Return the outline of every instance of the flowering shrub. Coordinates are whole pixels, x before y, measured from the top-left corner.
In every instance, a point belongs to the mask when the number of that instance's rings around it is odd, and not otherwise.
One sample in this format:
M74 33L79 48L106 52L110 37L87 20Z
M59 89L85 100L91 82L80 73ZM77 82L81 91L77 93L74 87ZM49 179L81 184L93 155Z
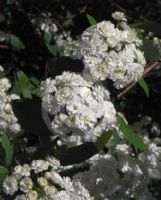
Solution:
M0 77L0 135L2 135L4 130L6 130L9 134L10 132L11 137L15 137L13 136L17 134L21 131L21 128L16 117L13 112L11 104L11 101L15 99L19 99L19 96L18 96L14 94L10 94L12 95L7 94L7 91L11 88L11 84L9 80L8 79L4 77ZM2 68L0 65L0 71L1 73L4 72L3 66Z
M135 30L131 29L127 23L127 19L125 18L124 13L116 12L111 15L117 22L116 28L115 25L109 21L103 21L97 24L90 27L86 30L82 34L80 42L78 43L78 47L79 51L78 52L83 58L83 62L85 67L84 72L85 74L88 73L93 81L98 81L108 79L106 78L113 80L115 87L119 89L125 87L131 82L139 80L143 74L144 69L146 62L143 53L138 49L142 43L142 41L138 39Z
M85 30L77 41L73 41L68 38L66 43L62 37L58 34L57 44L68 46L70 41L75 46L70 49L64 50L65 55L73 53L73 55L82 61L84 66L82 71L78 72L64 71L60 74L47 78L41 82L40 91L42 113L42 117L50 133L46 142L46 136L37 133L39 141L47 143L49 151L34 144L36 143L29 144L30 136L26 135L24 126L20 126L11 106L11 101L20 98L9 91L11 85L8 79L3 77L0 78L0 125L1 145L3 149L5 162L3 161L0 168L0 182L2 189L0 199L3 195L6 199L25 200L108 200L113 200L117 199L130 200L156 200L159 196L153 189L156 183L158 184L161 179L161 164L160 160L161 152L161 142L159 125L154 127L149 131L150 122L142 121L132 125L135 131L143 133L139 135L131 129L117 101L121 97L126 93L138 82L148 97L149 93L148 86L143 78L146 74L160 63L159 59L149 67L145 67L146 63L143 51L141 51L142 44L142 39L138 37L137 32L128 25L126 16L121 12L114 12L111 17L116 21L116 25L110 21L102 21L97 23L94 18L89 15L87 16L91 26ZM23 97L33 98L31 94L39 96L34 87L40 84L33 76L30 80L21 70L17 75L19 79L19 86ZM63 164L62 156L67 155L69 151L76 150L76 156L79 157L83 153L76 148L83 147L87 144L92 144L94 149L83 162L69 164ZM50 21L46 21L46 15L42 15L42 21L37 31L41 34L41 30L45 32L44 37L48 50L53 52L53 46L49 44L52 39L51 34L58 32L57 26ZM13 133L17 134L24 131L24 135L16 140ZM28 155L27 159L21 160L19 154ZM121 92L114 96L114 88L117 93L120 88ZM151 139L151 132L156 133L155 137ZM0 72L4 75L4 69L0 66ZM40 151L44 151L43 156L39 155ZM155 46L157 39L153 39ZM84 154L88 153L87 147Z
M62 200L66 199L66 200L70 199L91 200L93 199L89 194L87 190L82 186L80 182L76 181L72 181L69 177L61 177L61 176L57 171L61 169L61 167L59 161L52 157L49 157L45 160L33 160L31 164L32 165L24 164L23 166L19 165L15 166L12 175L6 177L3 183L3 189L6 194L13 195L19 190L20 190L22 194L18 195L16 195L14 199L17 200L23 199L24 200L38 200L36 199L43 200Z
M42 82L42 88L41 86L42 94L42 105L45 110L51 114L54 118L51 124L51 128L63 139L63 136L66 143L69 140L76 140L72 142L78 143L85 141L96 141L97 137L101 135L103 131L107 131L113 127L116 123L116 112L114 106L110 100L109 93L105 88L100 85L95 85L91 82L86 81L81 75L76 74L68 72L65 72L61 75L56 77L54 80L48 79L44 82ZM50 123L48 120L47 123Z

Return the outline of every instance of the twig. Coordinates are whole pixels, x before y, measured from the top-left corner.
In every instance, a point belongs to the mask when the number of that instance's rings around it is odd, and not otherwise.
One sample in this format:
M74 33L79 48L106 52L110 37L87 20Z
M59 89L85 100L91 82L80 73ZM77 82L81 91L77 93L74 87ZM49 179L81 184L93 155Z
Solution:
M151 64L148 65L145 70L143 74L143 76L146 76L147 74L161 63L161 56L159 59ZM119 99L125 94L131 90L137 83L137 82L133 83L132 83L126 87L123 91L118 94L117 97Z
M119 9L123 12L126 12L126 10L122 7L116 3L113 3L115 7Z
M0 43L0 48L5 49L9 48L8 47L7 45L1 45Z

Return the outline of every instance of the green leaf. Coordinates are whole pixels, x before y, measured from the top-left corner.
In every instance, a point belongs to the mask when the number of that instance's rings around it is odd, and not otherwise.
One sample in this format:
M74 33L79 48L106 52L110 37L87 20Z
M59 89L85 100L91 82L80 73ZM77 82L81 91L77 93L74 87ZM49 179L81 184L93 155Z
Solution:
M11 144L6 132L4 132L1 138L1 144L5 152L5 163L7 167L10 166L11 162L12 162L14 150L13 152L13 146Z
M138 82L140 86L141 86L145 93L148 98L149 96L149 88L146 82L143 77L138 81Z
M111 131L113 131L113 141L114 145L120 144L120 138L118 134L118 132L115 128Z
M12 92L13 93L20 95L21 91L19 83L16 79L13 83Z
M118 116L117 119L119 125L121 130L126 137L130 144L131 144L136 148L140 149L141 150L145 150L147 149L147 145L145 144L144 143L141 137L128 127L128 126L124 120L121 116Z
M36 88L32 90L31 93L36 96L39 97L40 97L40 88Z
M9 173L7 168L3 167L0 166L0 183L1 185L3 181L7 174Z
M95 145L98 150L101 150L107 143L110 139L113 133L113 132L114 131L110 130L106 132L103 132L100 138L98 138L97 143L96 141Z
M53 37L51 33L47 32L45 32L44 35L44 39L47 44L49 44L51 42L52 38Z
M56 56L58 52L58 47L56 45L52 45L46 44L47 47L49 52L53 55Z
M37 77L31 76L30 79L32 83L36 86L39 86L40 84L40 83L39 79L35 78Z
M12 34L8 34L7 37L8 42L10 43L12 48L16 50L20 50L25 48L25 47L21 40L16 36Z
M28 98L30 99L32 98L31 91L31 86L30 86L31 84L29 79L27 75L22 71L18 71L17 73L17 77L19 82L21 93L23 94L24 98Z
M87 14L86 16L91 26L98 24L97 23L97 21L93 18L95 17L90 16L92 15Z
M5 200L3 196L0 195L0 200Z

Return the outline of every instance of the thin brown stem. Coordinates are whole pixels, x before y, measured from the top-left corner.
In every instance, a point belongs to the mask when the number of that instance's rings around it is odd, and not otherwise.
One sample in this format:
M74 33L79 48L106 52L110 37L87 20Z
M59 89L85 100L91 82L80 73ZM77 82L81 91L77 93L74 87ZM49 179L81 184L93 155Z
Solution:
M7 45L1 45L0 43L0 48L5 49L9 48L8 47Z
M161 63L161 56L160 58L151 64L150 64L146 67L144 71L143 76L146 76L147 74ZM117 97L119 99L124 95L130 91L137 83L137 82L133 83L132 83L126 87L123 91L118 94Z

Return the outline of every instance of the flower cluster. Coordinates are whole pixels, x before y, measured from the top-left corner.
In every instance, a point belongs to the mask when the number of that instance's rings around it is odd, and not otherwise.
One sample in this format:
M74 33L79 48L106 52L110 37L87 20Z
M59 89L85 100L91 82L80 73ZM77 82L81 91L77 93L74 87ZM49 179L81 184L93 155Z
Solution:
M14 200L68 200L72 199L83 200L91 200L93 199L89 194L87 190L83 187L79 181L73 181L68 177L63 177L57 172L60 166L60 162L53 157L49 157L45 160L34 160L30 165L26 164L16 166L13 171L12 175L6 177L3 183L3 191L8 195L14 196ZM15 194L18 190L21 194L16 196Z
M19 97L17 95L13 94L10 95L6 92L11 88L11 84L10 82L7 78L3 77L4 78L0 78L0 135L2 134L4 130L7 130L8 133L14 133L16 134L20 132L21 128L16 117L13 112L12 108L11 103L12 100L19 99ZM4 71L3 67L0 66L0 72L2 72Z
M140 130L144 138L144 142L148 144L148 151L143 152L136 154L130 146L126 144L119 144L114 147L111 142L108 154L101 155L97 154L90 161L90 170L76 174L74 178L82 183L97 200L115 200L119 199L128 200L130 199L155 200L159 198L158 193L152 190L154 181L159 183L161 179L161 163L160 159L161 153L161 140L158 136L153 139L149 137L152 131L160 134L160 129L154 123L151 129L151 132L147 131L150 125L149 117L148 119L147 117L142 119L138 122L133 125L136 130Z
M62 49L63 55L68 56L77 54L76 53L75 49L74 51L75 42L72 37L70 31L65 31L67 30L62 31L59 29L62 29L57 21L52 17L52 13L50 12L46 12L48 13L42 13L39 17L31 18L32 25L36 27L36 30L39 35L42 35L43 33L43 36L46 41L44 42L49 42L49 44L51 39L52 43L54 39L56 46L57 44L57 48L60 48L60 52Z
M116 112L113 104L110 100L109 93L103 86L99 85L95 85L91 82L87 81L80 75L73 73L65 72L61 75L57 76L53 79L48 78L46 81L42 82L41 88L42 100L42 106L53 118L52 122L45 120L48 124L51 123L51 127L57 135L61 136L61 139L66 138L66 139L74 136L81 137L81 141L96 141L97 137L100 136L103 131L111 129L116 123Z
M132 29L130 27L127 23L127 21L123 13L119 12L116 12L111 15L117 22L117 27L110 21L103 21L95 25L91 26L84 31L81 37L81 39L77 44L78 51L78 55L83 57L83 62L85 66L84 73L89 75L90 79L94 81L101 81L106 79L110 79L114 82L114 86L118 89L122 88L134 81L140 79L143 73L145 64L146 64L143 52L139 51L139 47L142 43L142 41L138 39L136 32Z

